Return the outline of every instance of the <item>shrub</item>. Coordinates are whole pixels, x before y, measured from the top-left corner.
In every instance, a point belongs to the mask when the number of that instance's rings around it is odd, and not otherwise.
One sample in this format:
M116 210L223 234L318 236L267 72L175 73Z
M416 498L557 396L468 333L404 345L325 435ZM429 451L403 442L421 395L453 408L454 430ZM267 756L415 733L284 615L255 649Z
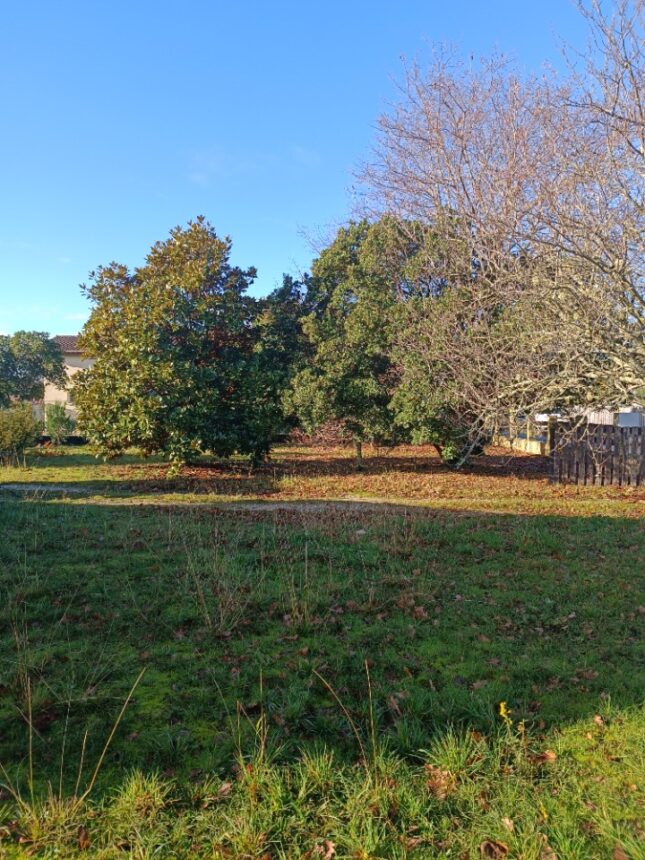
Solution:
M26 448L34 444L40 436L41 430L41 422L36 419L30 404L26 403L9 408L0 410L0 463L5 464L18 461L23 454Z
M73 418L67 414L64 404L59 402L50 404L46 407L45 422L45 429L52 442L57 445L62 443L63 439L71 434L75 427L75 422Z

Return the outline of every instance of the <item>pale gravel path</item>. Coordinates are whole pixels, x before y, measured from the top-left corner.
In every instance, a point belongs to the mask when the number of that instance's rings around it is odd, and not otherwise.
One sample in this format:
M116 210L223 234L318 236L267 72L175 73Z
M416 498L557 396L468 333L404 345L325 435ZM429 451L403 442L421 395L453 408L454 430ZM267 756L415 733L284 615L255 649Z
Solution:
M6 484L0 484L0 492L7 490L20 492L24 491L37 492L66 492L78 494L89 492L88 488L73 487L68 485L64 485L51 483L8 483Z
M54 493L70 497L66 501L72 505L88 503L100 506L154 506L162 508L181 507L208 508L231 512L236 510L252 512L295 511L302 514L346 510L369 513L380 509L392 512L434 514L441 511L448 512L453 516L463 516L475 513L504 515L510 513L506 506L495 504L494 499L485 504L477 498L444 499L440 496L410 499L374 497L346 497L322 499L272 499L260 500L212 499L207 497L183 499L179 496L151 493L144 496L135 494L128 496L111 495L108 487L89 485L82 487L51 483L0 483L0 502L20 493ZM645 506L645 501L639 501L636 507L636 517L642 516Z
M424 500L405 500L364 497L350 497L322 500L308 500L304 499L284 500L249 501L197 499L193 498L184 501L180 498L169 498L161 495L150 494L144 497L140 495L126 496L110 496L92 497L92 493L99 491L98 487L76 487L52 483L8 483L0 485L0 495L3 491L16 492L53 492L89 496L93 504L103 505L138 506L154 505L161 506L181 506L212 507L250 511L289 510L318 512L333 508L341 509L363 507L367 509L375 506L399 508L419 507L423 508L428 506Z

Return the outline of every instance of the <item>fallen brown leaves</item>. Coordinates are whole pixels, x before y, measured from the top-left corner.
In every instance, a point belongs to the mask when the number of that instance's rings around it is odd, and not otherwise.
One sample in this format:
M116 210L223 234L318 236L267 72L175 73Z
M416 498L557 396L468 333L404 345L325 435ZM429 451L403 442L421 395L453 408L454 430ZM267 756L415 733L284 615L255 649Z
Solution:
M547 458L493 447L458 473L442 464L433 447L404 445L389 449L366 448L363 470L356 472L352 447L342 445L300 446L293 444L275 449L266 463L254 469L244 462L216 462L185 466L178 476L159 481L164 467L143 464L124 467L110 466L110 479L135 480L130 489L137 493L178 492L204 493L274 501L321 500L360 496L366 503L373 499L416 500L444 508L506 509L524 513L535 512L581 515L580 500L619 500L631 503L620 514L624 516L641 516L645 492L633 488L562 486L549 483Z
M322 858L322 860L331 860L336 853L335 845L330 839L325 839L322 844L315 847L312 852L312 856L318 858Z
M507 856L509 852L508 846L504 843L500 841L486 839L480 846L480 853L483 858L490 858L493 860L498 860Z
M87 850L91 846L91 841L87 829L82 825L80 825L77 832L77 837L79 850L83 851Z
M552 750L548 749L533 758L534 763L539 764L549 764L555 762L557 759L557 754Z
M437 800L443 801L456 789L457 783L456 776L449 771L440 768L433 765L428 764L424 767L426 774L426 784L429 791Z

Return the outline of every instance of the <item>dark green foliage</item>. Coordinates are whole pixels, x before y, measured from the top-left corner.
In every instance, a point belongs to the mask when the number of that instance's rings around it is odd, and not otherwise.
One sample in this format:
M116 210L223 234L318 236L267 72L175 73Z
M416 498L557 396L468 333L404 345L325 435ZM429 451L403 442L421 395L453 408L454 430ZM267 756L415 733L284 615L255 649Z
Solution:
M274 363L288 369L293 365L303 361L307 350L307 341L302 332L302 319L312 311L312 302L309 296L309 277L300 282L288 275L283 275L283 285L276 289L265 298L258 300L258 308L255 324L259 331L262 348L266 355L271 357Z
M404 429L415 444L434 444L444 462L451 465L462 465L472 453L481 450L482 434L474 393L481 391L485 401L484 386L489 382L482 371L481 353L494 347L494 328L502 309L495 306L491 314L478 295L478 291L486 292L486 284L482 283L481 263L472 256L471 248L457 238L455 221L450 218L433 230L414 225L421 244L408 289L398 304L394 314L392 358L399 370L399 382L391 403L397 425ZM483 331L491 341L479 350Z
M457 362L463 361L463 357L457 355L451 363L445 355L439 355L438 342L443 344L454 334L445 334L453 321L449 309L454 303L454 288L446 285L440 295L414 296L397 308L398 333L393 352L400 369L400 382L393 396L391 406L395 413L397 424L408 432L414 444L433 444L446 464L456 464L468 449L474 416L464 406L464 402L452 376L452 369Z
M82 335L82 347L97 360L93 368L76 376L75 393L81 430L108 455L135 444L148 453L164 452L177 464L204 450L223 456L238 452L258 459L267 453L281 418L276 384L264 370L253 325L257 307L246 291L256 274L254 269L243 270L230 264L231 239L219 239L209 222L200 217L185 228L175 228L166 242L159 242L151 249L144 266L132 272L116 263L98 269L85 291L94 308Z
M0 407L5 406L14 401L42 399L45 378L64 389L67 381L62 354L58 344L51 339L47 333L32 331L20 331L10 336L0 334Z
M254 328L257 339L258 371L263 377L268 390L272 391L273 400L280 402L282 411L282 431L286 432L295 425L295 417L291 408L283 402L283 396L296 373L303 368L310 352L309 343L303 331L302 320L311 310L311 302L308 295L309 278L305 277L301 282L285 274L282 286L276 289L265 298L258 300Z
M392 340L391 321L407 258L392 263L395 229L390 221L384 220L373 225L365 220L340 229L333 243L314 261L308 295L312 310L302 323L310 345L310 354L306 365L295 377L289 401L307 431L312 431L327 420L340 421L348 434L359 444L365 440L386 441L395 439L396 431L390 402L397 380L397 372L390 355Z
M392 406L395 412L397 424L408 431L412 442L419 445L430 444L435 446L443 462L450 464L456 463L467 442L467 427L460 433L458 415L447 406L444 392L432 389L427 371L422 367L417 366L411 361L407 361L405 367L403 378L393 397Z
M41 432L41 422L36 419L30 404L21 404L10 408L0 410L0 464L9 464L13 462L17 462L24 453L25 449L35 444Z
M55 445L61 444L65 438L73 432L75 427L75 422L71 415L68 414L63 403L53 403L47 405L45 411L45 431Z
M423 352L424 339L432 341L434 325L446 327L447 318L442 309L451 302L451 279L461 268L451 259L446 245L437 232L417 222L386 217L374 223L363 221L340 229L334 241L314 263L307 293L310 313L302 323L311 348L305 365L294 378L289 400L305 428L310 431L329 419L340 421L347 432L356 441L359 458L361 441L390 442L407 438L419 443L435 443L446 463L458 459L468 442L469 415L463 415L441 369L441 364ZM467 278L473 262L464 254Z

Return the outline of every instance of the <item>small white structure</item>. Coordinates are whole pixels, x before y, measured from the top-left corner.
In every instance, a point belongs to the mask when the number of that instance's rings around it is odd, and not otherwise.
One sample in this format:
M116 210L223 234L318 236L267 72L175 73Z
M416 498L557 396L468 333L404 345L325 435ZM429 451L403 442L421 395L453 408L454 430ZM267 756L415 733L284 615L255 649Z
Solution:
M635 408L627 410L622 410L617 413L615 419L616 426L621 427L645 427L645 411Z
M637 404L632 404L631 406L623 407L616 411L608 409L596 410L581 410L578 414L583 415L589 425L595 425L625 427L645 427L645 409Z
M63 354L64 365L69 380L80 370L92 367L94 360L90 358L84 358L78 345L78 335L57 335L53 339L59 346ZM43 412L49 404L58 403L63 403L69 415L75 417L76 410L69 389L62 389L46 380L42 405Z
M549 426L552 421L557 423L563 419L559 413L538 413L532 416L511 416L508 429L496 434L493 439L494 444L536 454L546 455L550 454L549 435ZM582 419L587 426L612 426L618 428L645 428L645 408L635 403L630 406L622 407L618 410L602 409L578 409L571 412L575 420Z

